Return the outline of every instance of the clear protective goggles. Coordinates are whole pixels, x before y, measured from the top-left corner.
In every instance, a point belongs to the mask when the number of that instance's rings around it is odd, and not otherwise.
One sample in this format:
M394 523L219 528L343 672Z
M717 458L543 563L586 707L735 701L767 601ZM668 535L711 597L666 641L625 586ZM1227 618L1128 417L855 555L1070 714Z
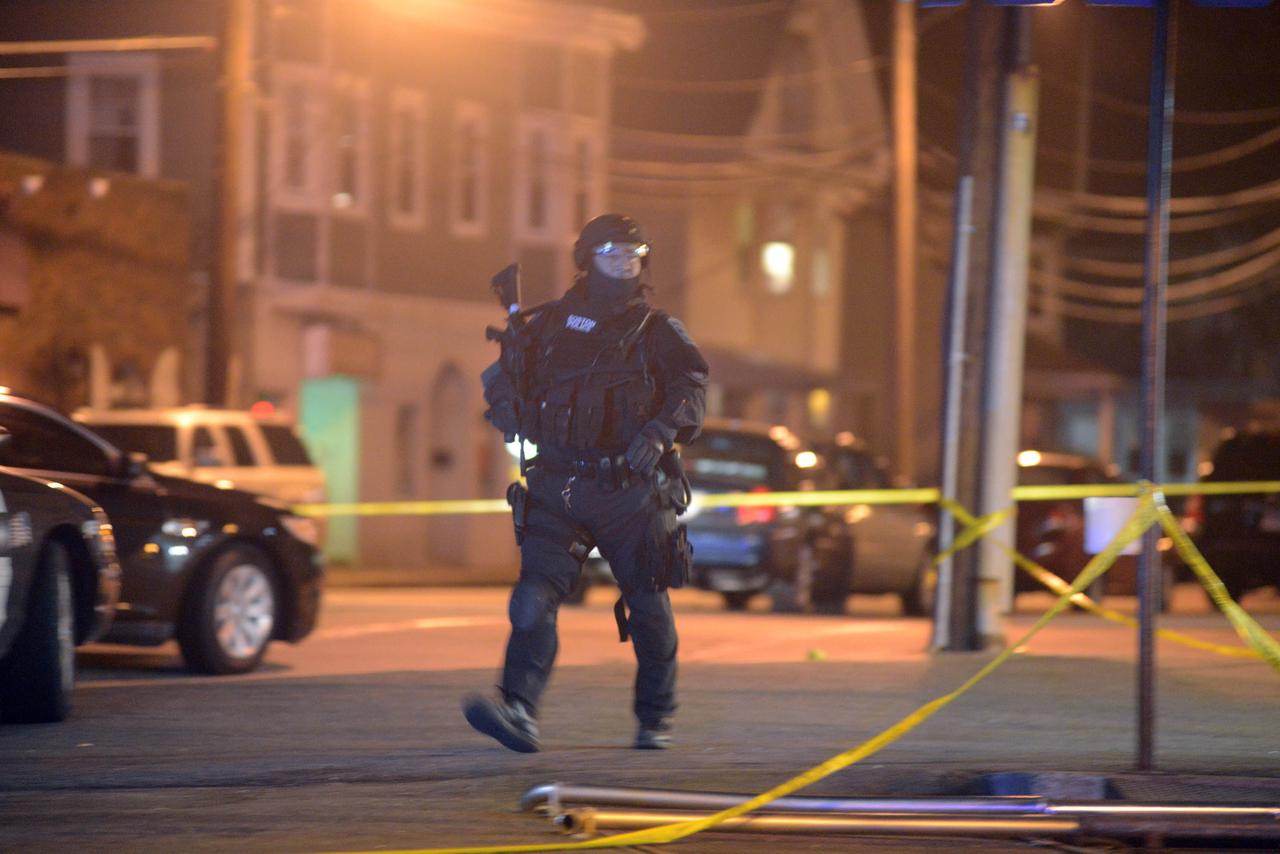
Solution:
M614 259L637 260L643 259L649 254L650 248L648 244L643 243L619 242L607 241L595 247L592 252L597 256Z

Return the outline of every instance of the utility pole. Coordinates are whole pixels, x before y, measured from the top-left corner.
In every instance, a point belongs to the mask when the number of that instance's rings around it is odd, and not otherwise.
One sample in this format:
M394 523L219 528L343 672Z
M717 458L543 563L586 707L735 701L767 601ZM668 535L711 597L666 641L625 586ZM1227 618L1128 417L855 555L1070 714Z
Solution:
M898 473L914 480L916 473L916 377L917 233L917 120L916 71L917 38L914 0L895 0L893 51L894 190L895 360L895 394L896 452Z
M1010 205L1012 188L1030 177L1029 169L1011 185L1007 159L1015 153L1007 136L1017 128L1006 119L1014 96L1023 96L1008 79L1022 53L1016 47L1024 43L1026 23L1019 9L995 7L985 2L970 2L955 207L952 262L948 284L942 450L942 495L981 515L993 491L986 488L987 458L996 451L984 438L988 418L992 418L988 365L994 358L1009 359L1013 356L1003 342L1000 326L1011 307L997 308L997 280L1012 284L1016 261L1004 258L1012 227L1001 228L1001 215L1014 216L1019 204ZM1001 583L991 581L998 568L983 569L981 546L964 549L939 566L938 601L933 647L953 651L980 649L1000 635L996 597ZM944 550L950 546L955 523L944 509L939 518L939 546ZM999 378L1008 363L1000 362L989 372ZM1013 467L1012 455L991 464ZM1009 504L1008 489L998 510Z
M1144 296L1142 314L1142 368L1141 401L1142 420L1141 477L1152 483L1162 483L1165 472L1162 427L1165 399L1165 348L1172 149L1172 121L1174 109L1174 70L1176 54L1176 0L1155 0L1148 131L1146 247L1144 257ZM1137 722L1138 733L1137 770L1154 771L1155 706L1154 635L1162 582L1158 526L1153 525L1144 533L1138 569L1139 612L1139 652Z
M977 514L986 515L1009 508L1016 481L1016 458L1020 449L1027 304L1027 291L1034 184L1035 145L1038 116L1038 72L1030 64L1030 36L1028 10L1010 9L1004 22L1002 99L996 208L994 224L997 250L993 263L987 357L983 394L982 495ZM978 595L979 629L984 635L996 636L1000 615L1012 610L1014 565L998 544L1015 542L1016 512L981 541Z
M251 91L252 0L224 0L225 7L219 83L221 121L216 157L215 180L217 200L216 225L217 240L208 300L207 356L205 398L210 404L236 404L238 379L232 365L236 351L241 271L240 257L242 200L240 196L245 166L243 153L246 137L246 112Z

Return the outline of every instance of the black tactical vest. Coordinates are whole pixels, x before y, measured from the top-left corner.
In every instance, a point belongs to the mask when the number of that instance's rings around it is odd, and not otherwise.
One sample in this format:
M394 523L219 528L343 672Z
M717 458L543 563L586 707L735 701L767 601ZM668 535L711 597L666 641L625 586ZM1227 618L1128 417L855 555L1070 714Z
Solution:
M623 451L638 432L658 411L660 401L656 384L646 365L644 339L649 329L663 318L661 313L641 304L612 319L596 321L573 314L571 308L562 303L551 308L546 328L537 336L529 361L532 372L529 398L523 411L522 432L535 445L614 454Z

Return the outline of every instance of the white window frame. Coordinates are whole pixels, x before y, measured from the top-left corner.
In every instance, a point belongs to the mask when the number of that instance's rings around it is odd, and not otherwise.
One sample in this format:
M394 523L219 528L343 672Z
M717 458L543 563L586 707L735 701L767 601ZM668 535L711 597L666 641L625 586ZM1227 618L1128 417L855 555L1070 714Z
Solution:
M328 101L330 120L328 173L329 177L328 204L335 215L350 217L364 217L369 214L373 196L371 145L371 87L368 79L348 74L335 75ZM337 106L340 98L351 97L355 108L354 138L352 143L355 159L355 191L349 203L343 203L339 183L339 168L342 142L339 135L343 130L339 124L341 117Z
M391 93L388 110L389 138L389 149L387 181L387 203L388 221L393 227L408 230L421 230L427 225L427 97L421 90L397 87ZM400 167L406 164L410 167L414 187L410 198L411 206L407 211L400 208L400 182L404 174ZM412 151L406 152L402 131L402 118L410 122L413 128Z
M516 129L515 203L513 207L515 216L514 231L521 242L547 244L557 242L563 232L563 165L563 154L560 144L562 136L559 123L553 115L540 113L528 113L519 117ZM545 209L542 225L532 223L534 186L539 180L543 185ZM534 138L540 134L545 146L542 163L535 163Z
M66 116L66 150L68 163L89 167L89 138L92 127L91 82L94 77L133 77L139 81L138 129L138 175L156 179L160 173L160 128L159 59L154 53L123 54L117 53L86 53L69 55L68 61Z
M322 143L326 102L325 76L322 70L315 66L284 62L274 65L272 80L273 102L270 121L270 186L273 205L281 209L305 212L318 212L322 207L326 161L325 147ZM288 145L294 134L307 142L302 186L295 187L286 182ZM295 87L301 89L307 100L302 106L301 126L288 126L289 109L283 100Z
M454 105L451 141L451 159L449 205L449 227L452 235L458 237L482 237L487 233L489 217L491 122L489 108L481 102L460 100ZM461 149L463 128L471 125L476 131L475 168L476 200L475 219L465 220L460 217L464 154Z
M577 208L579 194L585 190L588 202L586 216L588 218L604 213L606 168L605 159L605 137L600 123L579 121L573 124L570 131L568 149L566 157L568 179L565 183L569 188L566 201L567 209L566 218L567 226L566 235L574 238L586 221L574 222L579 216ZM582 174L578 157L579 147L584 143L589 151L590 163L586 175Z

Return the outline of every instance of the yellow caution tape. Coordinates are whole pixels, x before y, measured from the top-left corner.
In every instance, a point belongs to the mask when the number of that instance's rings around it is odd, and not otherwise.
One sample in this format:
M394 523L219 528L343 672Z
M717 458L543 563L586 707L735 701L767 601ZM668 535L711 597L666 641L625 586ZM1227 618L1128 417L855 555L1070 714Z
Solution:
M582 841L493 846L404 850L390 854L516 854L520 852L542 852L600 849L673 842L693 835L728 820L753 811L779 798L787 796L872 755L896 741L978 684L1012 657L1017 649L1026 644L1068 606L1072 595L1081 591L1110 568L1123 549L1151 525L1156 515L1154 504L1148 493L1134 513L1104 550L1092 558L1069 588L1021 638L1006 647L989 662L956 689L924 704L901 720L850 750L843 752L743 803L704 818Z
M1157 505L1157 520L1171 538L1178 553L1192 569L1210 597L1232 624L1240 638L1259 654L1274 669L1280 672L1280 644L1236 603L1228 594L1223 584L1196 547L1166 505L1159 501Z
M923 487L906 489L825 490L734 493L711 493L698 496L699 505L708 508L775 506L824 506L918 504L942 503L943 499L938 488ZM456 515L505 513L510 509L504 499L472 499L468 500L426 500L383 502L313 503L293 505L294 512L308 516ZM1146 487L1141 484L1087 484L1073 485L1018 486L1012 489L1011 498L1016 501L1075 500L1090 497L1134 497L1142 495ZM1154 488L1165 495L1218 495L1280 492L1280 481L1167 484Z
M492 514L509 512L510 507L506 499L477 499L473 500L429 500L417 501L308 504L295 505L293 510L300 515L320 517L347 516L430 515Z

